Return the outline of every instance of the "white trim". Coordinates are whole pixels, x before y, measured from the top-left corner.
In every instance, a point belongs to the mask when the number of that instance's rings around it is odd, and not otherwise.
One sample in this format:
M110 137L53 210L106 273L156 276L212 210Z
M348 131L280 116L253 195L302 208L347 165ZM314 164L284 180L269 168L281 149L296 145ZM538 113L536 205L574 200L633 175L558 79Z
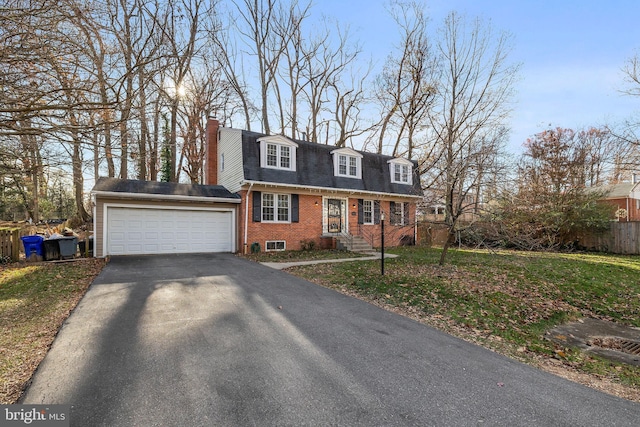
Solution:
M286 240L266 240L265 243L265 252L269 252L284 251L286 250ZM270 243L277 243L280 242L284 243L284 245L283 249L273 249L269 250L267 247L269 242Z
M388 161L391 182L404 185L413 185L413 168L414 164L410 161L406 159L402 158L395 158ZM401 167L406 166L408 170L407 173L407 181L397 180L395 178L395 166L397 165ZM402 176L402 170L401 173Z
M261 200L260 208L261 222L264 223L271 223L288 224L292 223L292 197L290 193L285 193L261 192L260 196ZM265 194L269 194L274 196L273 200L274 204L273 208L274 210L274 220L264 220L264 198ZM283 195L288 197L288 220L284 221L278 219L278 196Z
M234 216L235 208L215 208L199 207L177 206L153 206L125 203L103 203L103 224L101 233L102 241L102 257L110 256L107 253L107 239L108 211L109 208L131 208L140 209L163 210L189 210L227 212L231 213L231 254L236 252L237 231L236 216L235 214ZM96 235L94 232L94 242L95 244ZM96 252L96 248L94 248L94 255Z
M371 199L362 199L362 213L363 215L362 220L362 224L365 225L374 225L375 223L375 201ZM366 202L370 203L371 211L371 221L369 222L365 222L365 216L364 218L365 209L364 207Z
M323 234L329 234L328 225L328 201L329 199L341 201L341 220L343 223L344 233L349 233L349 198L336 196L336 197L327 196L323 196L322 201L322 222L322 230Z
M298 144L289 138L285 136L281 135L267 135L269 136L264 136L257 139L257 141L261 143L263 142L267 142L282 145L286 145L298 148Z
M397 193L389 193L352 189L327 187L313 186L280 183L274 182L247 180L243 180L242 185L247 185L254 184L258 186L262 185L267 187L270 186L306 190L314 190L338 193L346 193L350 195L359 195L382 196L390 196L396 198L423 199L424 196L416 195L405 195Z
M331 151L333 158L334 172L334 176L338 177L342 177L356 179L362 179L362 161L363 155L349 148L342 148ZM344 174L340 173L340 158L343 157L346 159L346 173ZM356 174L352 176L349 172L351 166L350 161L351 159L355 159Z
M123 198L137 200L148 200L171 201L191 201L217 203L242 203L239 198L208 197L200 196L170 195L161 194L141 193L111 192L107 191L93 191L91 194L95 196L118 198Z
M256 139L260 144L260 167L265 168L289 171L296 171L297 152L298 144L286 137L279 135L272 136L267 136ZM275 166L267 164L267 144L271 144L276 146L276 151L277 165ZM281 158L281 151L282 147L289 147L289 167L287 168L280 166Z
M350 148L346 147L342 147L342 148L335 149L330 152L330 154L334 155L335 153L339 154L356 157L361 158L363 158L363 154L360 153Z

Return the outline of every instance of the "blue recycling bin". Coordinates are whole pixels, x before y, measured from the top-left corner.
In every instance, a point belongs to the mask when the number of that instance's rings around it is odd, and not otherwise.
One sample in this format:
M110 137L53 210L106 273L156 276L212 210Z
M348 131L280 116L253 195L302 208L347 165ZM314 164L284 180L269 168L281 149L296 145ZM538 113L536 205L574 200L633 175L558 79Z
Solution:
M43 245L44 237L36 235L26 236L21 237L23 244L25 252L25 258L28 259L32 258L34 256L42 258L44 254L43 249Z

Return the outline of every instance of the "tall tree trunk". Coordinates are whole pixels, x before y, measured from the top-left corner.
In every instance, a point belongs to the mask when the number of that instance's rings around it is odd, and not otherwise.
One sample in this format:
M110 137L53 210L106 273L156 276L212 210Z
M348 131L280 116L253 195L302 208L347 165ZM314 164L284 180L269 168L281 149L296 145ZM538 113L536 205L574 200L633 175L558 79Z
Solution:
M140 127L138 162L138 179L143 180L147 180L147 141L149 138L149 132L146 114L147 105L146 100L145 82L144 67L139 67L138 74L139 113Z

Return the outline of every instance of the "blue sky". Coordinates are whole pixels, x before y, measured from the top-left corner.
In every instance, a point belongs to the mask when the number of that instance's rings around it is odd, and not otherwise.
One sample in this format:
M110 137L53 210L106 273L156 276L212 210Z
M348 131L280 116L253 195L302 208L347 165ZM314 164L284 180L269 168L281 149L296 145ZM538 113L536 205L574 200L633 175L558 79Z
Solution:
M640 0L580 0L432 0L425 3L432 27L440 26L445 16L453 10L470 18L479 17L490 22L494 30L510 32L514 38L511 60L522 64L510 126L512 131L509 149L518 153L525 139L553 125L576 129L607 124L616 125L640 113L640 99L621 94L625 86L622 69L628 59L640 51ZM365 55L370 55L379 66L398 40L397 29L387 14L384 1L370 0L316 0L313 12L336 17L342 22L350 25L353 35L362 43Z

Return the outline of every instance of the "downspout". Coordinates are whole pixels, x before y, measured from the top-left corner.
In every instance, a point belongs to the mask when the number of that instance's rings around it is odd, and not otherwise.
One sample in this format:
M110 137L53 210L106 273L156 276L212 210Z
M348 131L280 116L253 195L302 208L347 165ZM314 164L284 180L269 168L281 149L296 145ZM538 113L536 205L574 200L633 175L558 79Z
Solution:
M244 236L243 249L243 253L246 255L248 252L248 216L249 206L250 194L254 183L252 181L246 195L245 201Z
M93 252L93 256L97 258L97 247L98 239L96 214L97 212L97 197L95 193L91 194L92 208L92 217L93 239L94 245ZM85 243L85 248L88 254L88 246L89 242L87 237ZM102 255L104 256L104 251Z
M629 220L630 213L629 212L629 196L627 196L626 199L626 217L625 221L628 222Z
M416 207L414 213L414 245L418 246L418 240L417 242L418 236L418 211L417 204L416 202Z

